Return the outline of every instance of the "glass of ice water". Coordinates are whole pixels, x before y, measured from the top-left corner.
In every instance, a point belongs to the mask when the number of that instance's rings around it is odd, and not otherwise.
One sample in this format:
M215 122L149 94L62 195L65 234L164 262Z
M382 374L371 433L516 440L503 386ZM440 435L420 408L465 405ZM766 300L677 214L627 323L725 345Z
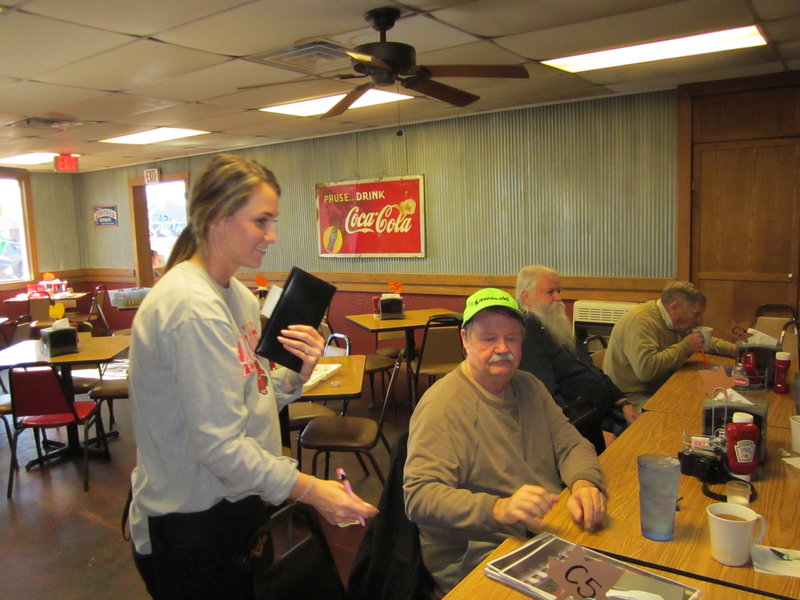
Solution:
M671 540L673 536L680 466L679 461L676 457L662 454L642 454L637 459L638 469L641 534L652 540L661 541Z

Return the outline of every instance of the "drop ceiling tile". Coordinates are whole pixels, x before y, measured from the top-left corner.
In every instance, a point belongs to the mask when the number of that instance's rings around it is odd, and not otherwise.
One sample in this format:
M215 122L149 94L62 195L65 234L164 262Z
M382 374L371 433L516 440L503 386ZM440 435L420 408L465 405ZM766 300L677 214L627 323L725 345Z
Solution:
M161 33L156 38L187 47L203 49L233 56L247 56L265 51L294 45L300 41L308 41L310 32L313 40L356 29L364 23L361 16L365 11L375 7L375 0L339 0L335 2L315 0L293 0L289 2L276 2L272 0L257 0L218 14Z
M128 95L120 93L113 93L87 101L63 106L63 111L79 120L110 121L124 118L130 115L142 113L149 111L168 108L177 104L172 101L162 99Z
M234 114L219 117L190 120L182 123L183 128L184 127L207 131L228 132L237 131L250 126L257 126L277 120L281 120L287 117L283 115L277 115L256 110L245 110Z
M800 15L800 3L796 0L752 0L753 7L760 18L767 20L779 19L793 16Z
M780 54L781 58L788 60L800 58L800 42L792 42L788 43L778 44L778 50Z
M638 93L654 91L675 89L680 85L686 84L735 78L763 75L785 71L781 62L771 62L699 72L694 74L679 74L672 77L668 76L657 79L635 80L619 83L611 83L606 86L615 93Z
M22 114L28 116L38 116L43 117L55 113L62 112L62 107L70 105L75 103L99 98L108 94L100 91L53 85L27 81L6 85L0 89L0 112L8 112Z
M196 101L238 92L239 87L264 84L272 84L299 79L303 76L298 73L272 67L241 59L232 59L222 63L166 79L150 85L129 89L127 93L189 101Z
M156 0L138 0L134 2L127 0L70 0L66 3L62 0L35 0L25 4L25 10L33 13L102 29L140 36L147 36L242 4L242 0L208 0L187 2Z
M404 43L413 46L417 53L421 53L476 42L480 39L423 15L411 15L398 20L393 28L386 33L387 41ZM351 33L329 37L333 41L345 47L350 48L366 43L379 42L379 33L367 25Z
M133 38L122 35L17 12L0 15L0 38L4 51L0 53L0 75L25 78L34 78L39 74L130 42Z
M273 138L282 138L293 139L297 137L312 137L318 135L327 135L346 132L350 130L351 126L345 123L312 117L286 119L284 123L273 122L258 126L251 126L231 131L243 135L261 135Z
M244 108L258 109L273 105L349 92L355 86L349 83L337 81L332 79L315 79L309 80L289 82L283 85L267 87L243 91L205 100L207 104Z
M423 65L428 64L519 64L527 61L516 54L487 41L481 41L433 51L417 53L417 64Z
M153 126L151 127L172 126L182 126L183 123L215 118L233 118L233 116L245 112L240 109L235 109L198 103L182 103L172 107L119 118L120 123Z
M479 0L451 9L440 10L433 13L436 18L464 30L480 36L493 37L551 28L559 26L667 4L675 0L604 0L600 3L596 0L539 0L534 4L529 0L505 0L500 7L497 0Z
M761 26L769 41L780 42L794 41L800 39L800 16L798 16L765 23ZM800 6L800 1L796 3Z
M183 74L226 61L227 58L219 55L183 48L150 40L140 40L41 75L37 78L45 82L96 88L114 91L118 91L150 84L168 77Z
M542 60L696 34L705 32L749 25L753 23L752 16L743 0L685 0L655 8L522 34L502 37L495 40L498 45L532 59Z

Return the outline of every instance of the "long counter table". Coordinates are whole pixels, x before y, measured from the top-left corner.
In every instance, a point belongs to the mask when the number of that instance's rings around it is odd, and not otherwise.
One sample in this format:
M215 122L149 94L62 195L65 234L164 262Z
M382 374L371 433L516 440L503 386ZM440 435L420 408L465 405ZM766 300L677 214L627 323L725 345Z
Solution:
M698 418L692 429L698 433L701 426L702 407L705 396L701 388L701 379L698 371L705 368L704 363L700 354L693 354L684 364L645 404L645 411L653 411L665 413L693 416ZM795 394L797 390L793 389L795 381L794 375L797 371L797 361L793 361L789 376L790 390L788 394L777 394L771 389L758 393L746 392L742 396L759 398L768 402L767 424L770 430L777 427L789 428L789 417L797 413ZM733 358L708 355L710 362L720 364L734 364Z
M695 431L698 425L696 417L668 413L646 412L599 457L609 490L609 516L602 529L588 533L573 522L566 505L567 491L543 520L546 530L572 542L627 558L657 572L668 570L664 574L700 589L726 588L724 593L714 592L713 598L747 598L758 592L772 597L792 599L800 597L800 579L756 573L752 566L728 567L717 563L710 555L705 507L714 501L703 494L700 480L681 474L679 486L679 510L676 514L675 536L670 542L656 542L643 537L640 531L636 456L650 452L675 454L680 450L684 430ZM767 462L757 471L753 481L759 496L750 506L765 517L768 529L762 544L789 548L800 548L800 502L800 471L788 465L777 456L778 448L790 448L790 430L777 427L769 433ZM513 598L516 592L487 579L481 572L478 577L485 579L487 590L495 586L506 589L500 593L480 594L485 598ZM463 586L473 585L466 580L447 598L470 597L463 594ZM724 494L724 485L712 489ZM469 593L478 598L473 587Z

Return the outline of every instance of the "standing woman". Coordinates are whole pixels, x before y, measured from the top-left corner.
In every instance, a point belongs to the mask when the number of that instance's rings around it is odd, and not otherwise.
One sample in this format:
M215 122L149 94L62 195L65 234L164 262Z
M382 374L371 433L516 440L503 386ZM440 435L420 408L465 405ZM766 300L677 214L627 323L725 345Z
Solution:
M283 456L277 410L299 396L323 349L323 339L313 327L293 324L278 338L287 350L304 361L299 374L280 367L268 373L254 352L260 329L258 300L233 274L240 267L260 268L268 247L275 242L280 189L273 173L256 162L234 155L218 155L202 171L190 197L188 224L178 239L161 278L140 307L133 324L129 374L135 437L138 449L137 464L132 474L131 532L136 563L151 595L157 599L204 598L235 599L252 597L248 584L236 566L250 532L265 520L271 509L289 498L313 505L331 523L375 515L376 508L349 496L340 482L316 479L297 470L295 460Z

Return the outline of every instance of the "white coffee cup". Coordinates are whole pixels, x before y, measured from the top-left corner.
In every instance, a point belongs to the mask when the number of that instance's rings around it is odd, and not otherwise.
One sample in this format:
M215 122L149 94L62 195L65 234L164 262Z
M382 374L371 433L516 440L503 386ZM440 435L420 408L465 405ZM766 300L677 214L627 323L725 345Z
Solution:
M800 415L796 415L789 418L790 422L791 432L791 446L793 451L800 454Z
M703 335L704 342L703 347L703 351L709 352L711 348L711 339L713 328L706 326L700 326L693 329L699 332Z
M750 551L752 547L763 539L766 529L766 522L764 518L748 507L740 505L727 503L716 503L708 506L707 511L709 525L711 553L715 560L725 565L732 566L740 566L746 564L750 558ZM755 522L760 522L758 534L754 537Z

